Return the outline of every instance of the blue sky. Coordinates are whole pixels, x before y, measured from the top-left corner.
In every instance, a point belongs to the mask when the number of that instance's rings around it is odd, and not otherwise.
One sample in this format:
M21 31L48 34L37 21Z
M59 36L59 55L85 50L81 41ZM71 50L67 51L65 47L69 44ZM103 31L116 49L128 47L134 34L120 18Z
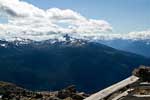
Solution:
M106 20L107 21L112 25L114 34L115 33L125 33L133 31L140 31L149 30L150 28L150 0L23 0L29 2L41 8L46 9L54 7L58 8L67 9L71 9L76 11L89 18L100 19Z
M143 31L150 30L150 0L23 0L36 6L43 9L55 8L67 9L71 9L75 11L88 18L94 19L98 19L105 20L110 23L113 28L113 33L126 33L134 31ZM0 23L4 23L7 21L2 18L0 19Z

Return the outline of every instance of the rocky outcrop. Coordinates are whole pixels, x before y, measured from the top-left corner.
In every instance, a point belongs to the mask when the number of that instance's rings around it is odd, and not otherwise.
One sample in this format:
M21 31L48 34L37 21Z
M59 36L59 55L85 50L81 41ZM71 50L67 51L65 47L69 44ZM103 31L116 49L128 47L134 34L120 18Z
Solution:
M62 90L58 91L57 97L62 98L60 99L64 99L71 98L71 100L82 100L89 96L89 95L82 92L82 93L76 91L76 89L74 85L70 86Z
M26 89L19 87L14 84L9 83L5 82L0 82L0 100L82 100L89 96L90 95L83 93L85 92L78 92L75 87L74 85L68 87L59 91L50 92L48 91L44 91L40 92L30 91Z
M140 67L136 69L133 71L133 75L134 75L140 78L140 81L146 82L150 82L150 67L146 66L140 66Z

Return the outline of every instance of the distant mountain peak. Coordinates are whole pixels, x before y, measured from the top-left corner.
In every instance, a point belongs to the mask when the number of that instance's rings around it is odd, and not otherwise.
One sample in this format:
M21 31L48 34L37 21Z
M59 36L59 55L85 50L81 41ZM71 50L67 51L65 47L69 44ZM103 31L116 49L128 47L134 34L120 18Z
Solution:
M66 34L62 36L63 38L63 40L55 39L57 38L53 39L50 39L41 41L37 41L29 39L19 38L16 37L13 41L1 40L0 41L0 47L7 47L11 45L18 46L31 44L34 45L40 45L41 44L46 45L50 45L54 44L55 45L56 44L68 46L81 46L87 43L89 41L86 40L74 38L70 36L67 34Z

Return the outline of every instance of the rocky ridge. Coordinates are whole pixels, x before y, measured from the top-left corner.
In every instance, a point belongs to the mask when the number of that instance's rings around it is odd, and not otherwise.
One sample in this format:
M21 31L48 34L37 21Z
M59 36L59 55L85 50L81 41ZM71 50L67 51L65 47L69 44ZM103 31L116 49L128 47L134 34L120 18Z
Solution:
M85 92L78 92L75 87L74 85L68 87L58 91L52 91L54 92L46 91L40 91L42 92L36 91L31 91L20 87L16 85L11 83L3 82L1 80L0 85L0 100L82 100L90 95L88 94L83 93Z

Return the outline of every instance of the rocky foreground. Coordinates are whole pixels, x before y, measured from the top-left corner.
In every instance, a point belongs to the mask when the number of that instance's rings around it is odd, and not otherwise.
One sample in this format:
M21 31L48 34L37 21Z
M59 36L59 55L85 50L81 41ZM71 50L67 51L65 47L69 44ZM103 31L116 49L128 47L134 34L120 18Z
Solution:
M75 87L74 85L68 87L58 91L52 91L54 92L46 91L41 91L43 92L35 91L31 91L20 87L14 84L0 81L0 100L81 100L85 99L90 100L98 100L99 96L98 98L90 99L88 98L92 97L92 95L86 94L83 92L78 92ZM121 82L125 82L127 83L120 83L115 83L119 85L115 85L111 85L116 87L111 88L111 90L110 91L115 89L115 91L111 93L107 96L102 99L107 100L150 100L150 67L149 67L142 66L134 70L131 77L132 77L138 78L133 83L129 84L127 82L127 81L127 80L131 82L134 79L126 79L126 81L124 80ZM106 91L101 93L104 94L102 95L107 94ZM107 90L108 93L109 92L108 90L109 86L108 88L101 91ZM125 85L123 87L120 88L120 84L121 85ZM118 88L118 86L119 86L119 88L118 90L114 88ZM128 85L126 85L123 84L127 84ZM98 92L100 93L102 92ZM100 96L102 96L101 94Z
M48 91L42 92L29 91L29 90L19 87L17 85L10 83L4 82L0 82L0 100L82 100L87 97L89 96L89 95L82 92L78 92L75 87L74 85L68 87L59 91L49 92Z

